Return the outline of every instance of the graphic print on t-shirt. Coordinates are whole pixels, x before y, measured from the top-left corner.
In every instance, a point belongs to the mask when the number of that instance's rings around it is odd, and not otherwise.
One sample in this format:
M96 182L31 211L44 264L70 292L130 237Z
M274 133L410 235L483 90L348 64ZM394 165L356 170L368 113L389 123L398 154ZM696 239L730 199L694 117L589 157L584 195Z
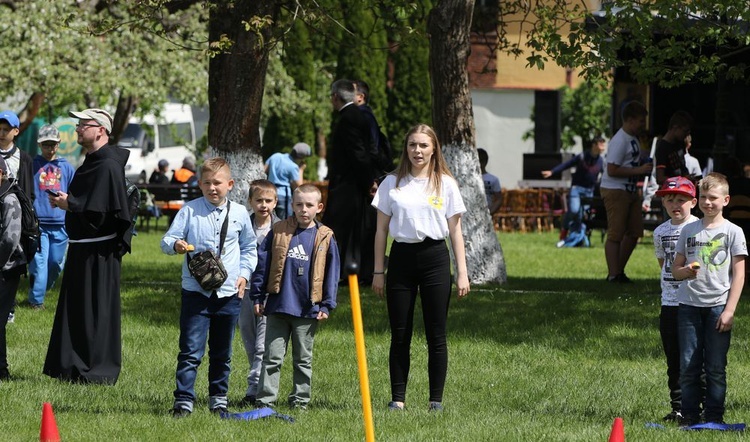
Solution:
M62 172L60 168L54 164L49 163L40 169L39 176L39 187L42 192L47 191L45 190L62 191L60 181L62 176Z
M443 205L443 200L441 197L437 196L429 196L428 199L429 204L434 208L438 210L442 209Z
M707 264L712 269L718 269L728 264L730 255L728 249L727 241L728 237L723 233L719 233L708 242L701 242L697 241L696 237L692 237L688 238L688 246L699 247L699 250L697 255L702 263Z

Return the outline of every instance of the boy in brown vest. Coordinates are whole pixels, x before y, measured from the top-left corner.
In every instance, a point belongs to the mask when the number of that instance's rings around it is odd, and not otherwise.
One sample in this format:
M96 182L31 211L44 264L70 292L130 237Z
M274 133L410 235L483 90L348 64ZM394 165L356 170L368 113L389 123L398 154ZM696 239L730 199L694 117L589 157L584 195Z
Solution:
M276 224L260 246L258 266L252 277L250 293L254 301L255 314L267 316L265 343L265 351L257 395L256 405L261 407L274 406L278 395L280 371L290 337L292 342L293 366L293 388L288 397L288 403L291 408L305 409L310 400L312 369L312 356L314 336L319 322L325 320L336 306L336 296L340 272L340 262L338 248L331 229L319 223L315 218L323 209L321 191L313 184L303 184L294 190L293 197L294 216Z

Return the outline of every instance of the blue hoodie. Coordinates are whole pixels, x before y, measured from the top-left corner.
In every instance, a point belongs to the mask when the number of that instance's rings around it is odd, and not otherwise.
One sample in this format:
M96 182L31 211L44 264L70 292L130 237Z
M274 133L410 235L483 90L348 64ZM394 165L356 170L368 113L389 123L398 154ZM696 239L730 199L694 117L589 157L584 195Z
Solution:
M57 225L61 226L65 224L65 212L61 209L51 207L45 190L61 191L68 194L68 188L75 172L73 167L64 157L58 157L48 162L42 155L37 155L33 161L34 180L37 198L34 201L34 207L41 225Z

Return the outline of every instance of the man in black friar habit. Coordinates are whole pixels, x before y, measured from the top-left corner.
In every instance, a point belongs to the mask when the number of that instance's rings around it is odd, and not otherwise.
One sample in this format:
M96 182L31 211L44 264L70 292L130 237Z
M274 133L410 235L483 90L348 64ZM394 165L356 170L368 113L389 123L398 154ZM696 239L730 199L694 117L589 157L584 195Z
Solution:
M80 119L76 129L79 144L86 150L85 160L77 170L66 194L47 195L51 204L66 211L65 225L69 238L69 245L56 313L43 372L51 377L74 382L115 385L121 369L121 320L120 287L121 257L130 251L131 221L123 170L130 152L108 144L112 125L112 116L102 109L87 109L79 112L70 112L70 116Z

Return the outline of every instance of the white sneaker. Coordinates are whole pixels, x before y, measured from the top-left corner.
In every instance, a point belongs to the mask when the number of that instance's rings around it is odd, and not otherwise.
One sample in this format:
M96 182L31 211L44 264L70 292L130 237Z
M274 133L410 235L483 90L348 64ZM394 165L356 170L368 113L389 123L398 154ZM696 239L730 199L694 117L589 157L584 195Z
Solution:
M14 312L10 312L8 318L7 323L14 323L15 321L15 316Z
M556 245L557 248L562 248L564 246L565 242L565 240L561 240L557 242Z

